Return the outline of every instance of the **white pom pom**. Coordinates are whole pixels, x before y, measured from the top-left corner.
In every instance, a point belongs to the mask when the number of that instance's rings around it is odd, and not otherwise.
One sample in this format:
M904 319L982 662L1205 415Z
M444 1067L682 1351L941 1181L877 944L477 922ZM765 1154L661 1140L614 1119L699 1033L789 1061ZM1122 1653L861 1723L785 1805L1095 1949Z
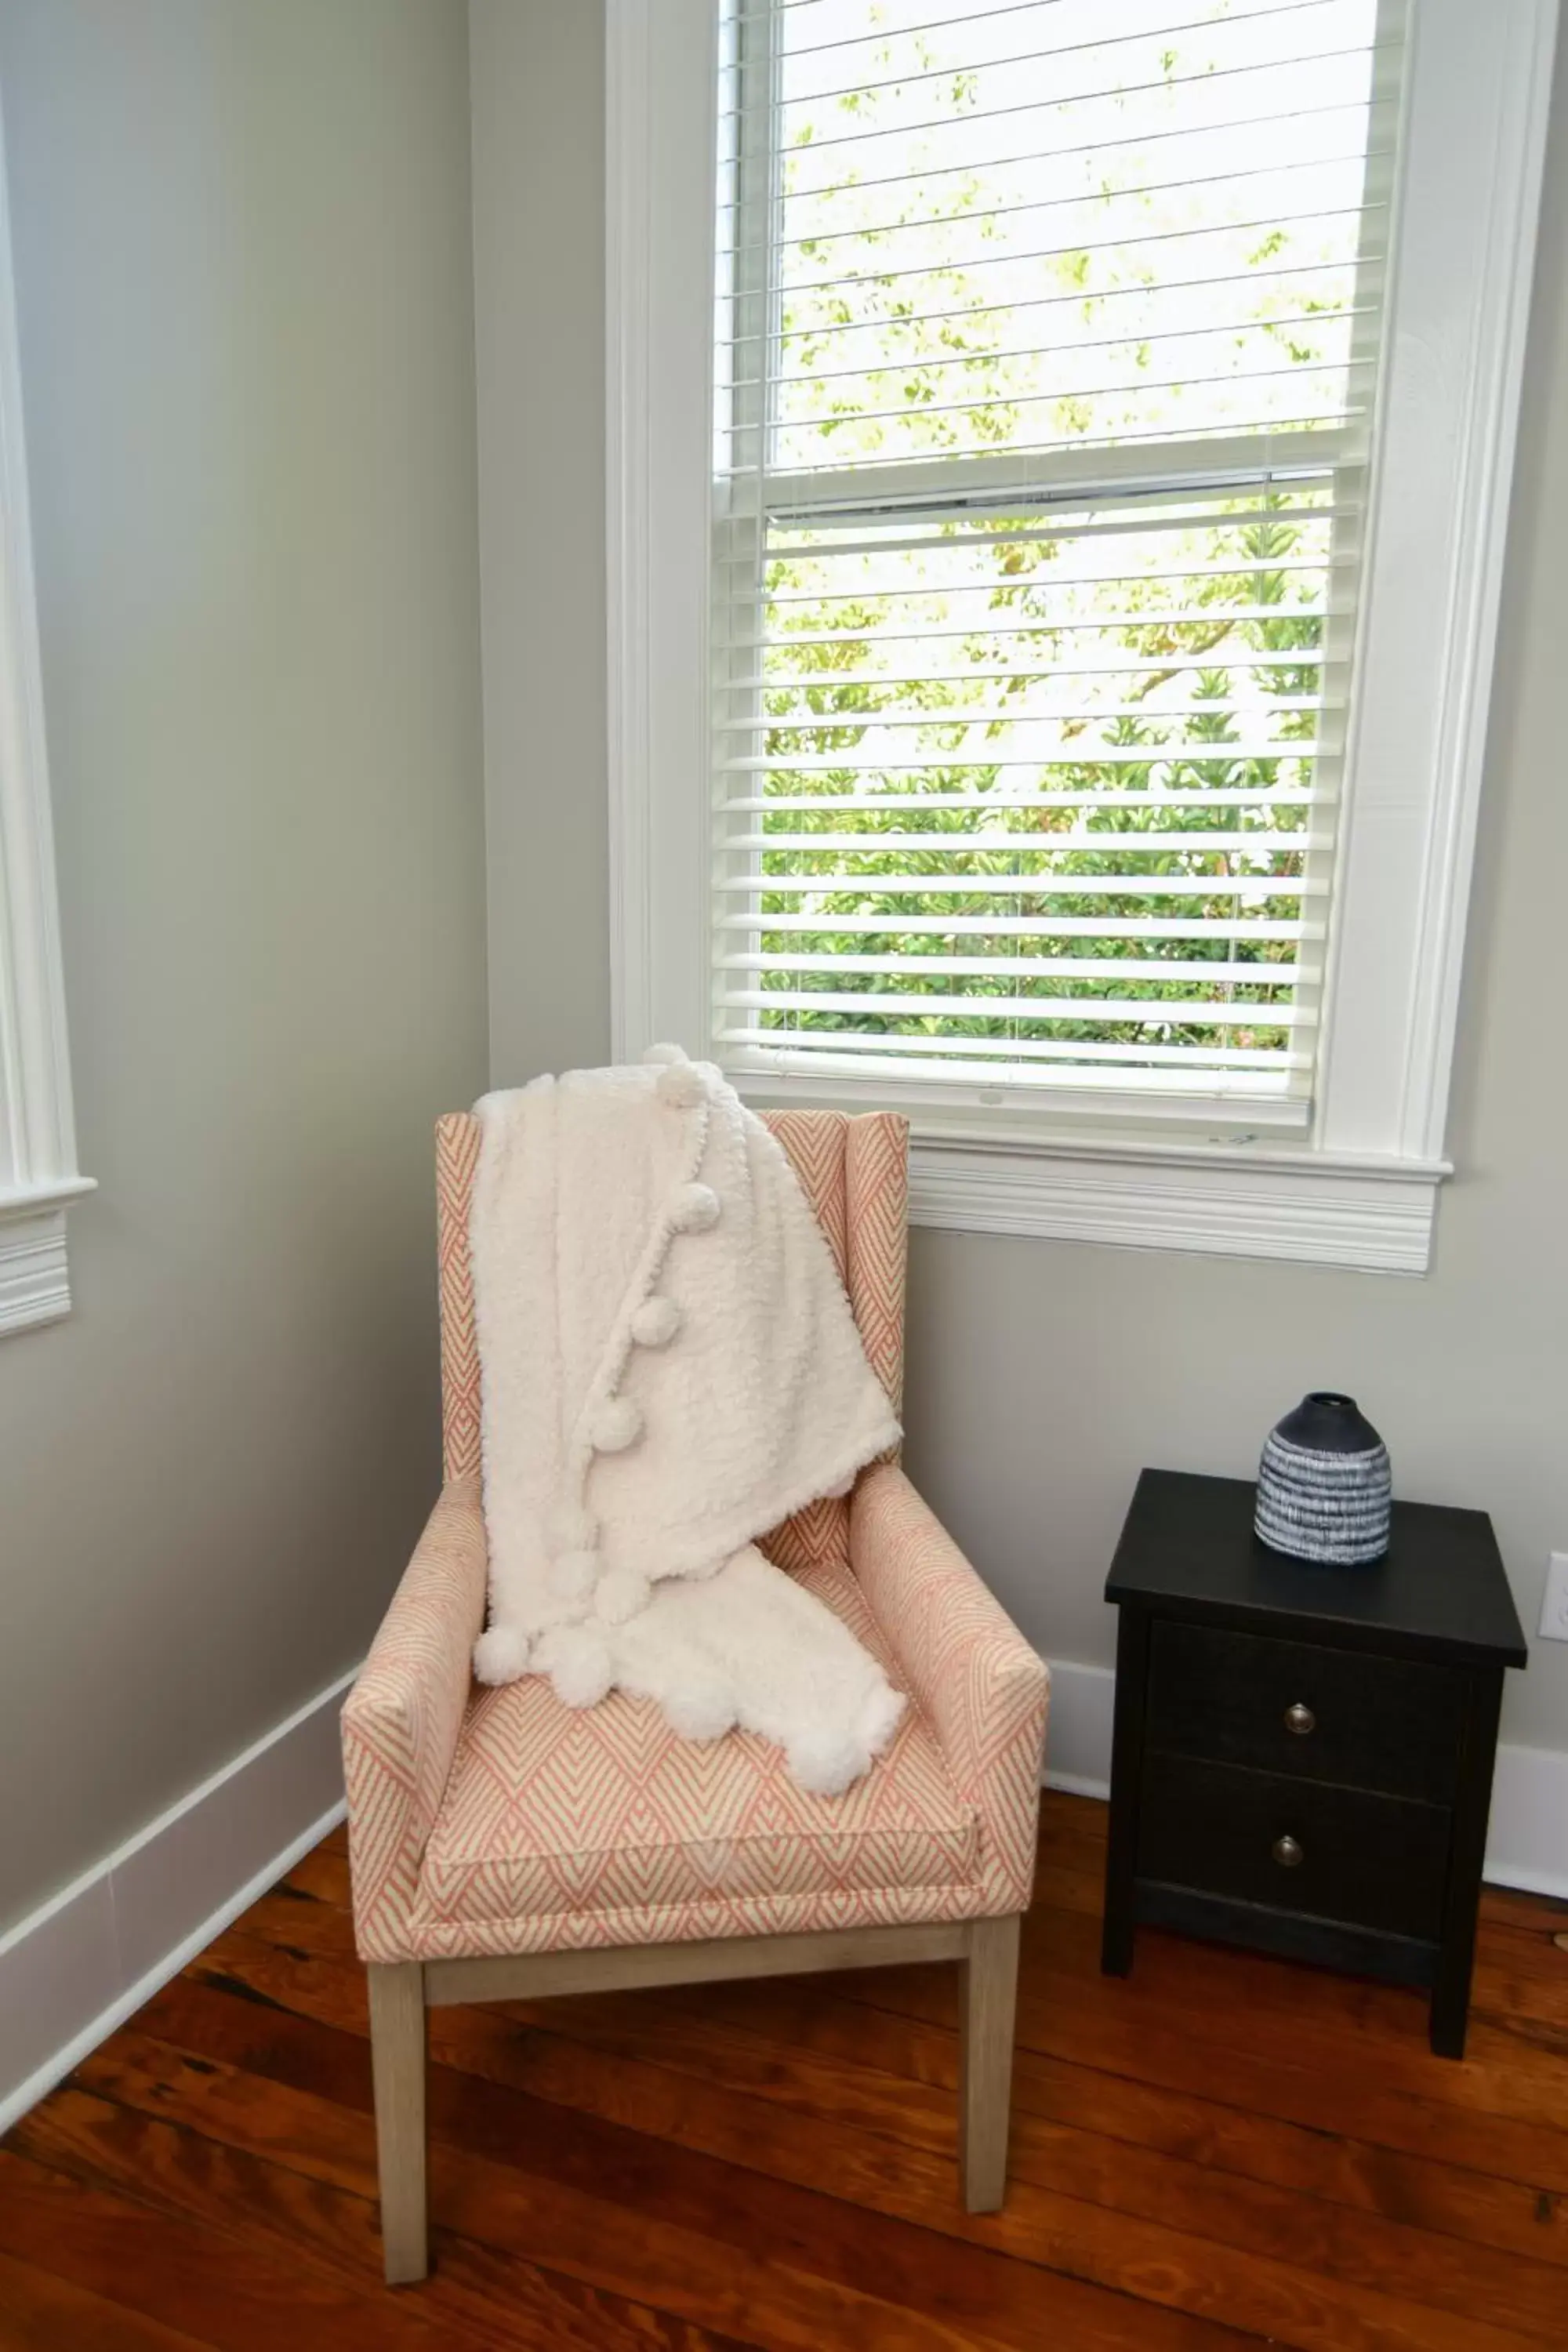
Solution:
M684 1048L678 1044L663 1042L652 1045L644 1051L641 1059L644 1065L653 1066L663 1065L672 1066L683 1064L688 1060Z
M595 1594L594 1605L596 1615L604 1622L614 1625L623 1624L638 1615L647 1606L651 1596L648 1580L636 1570L622 1567L607 1570L599 1580Z
M872 1757L879 1756L889 1744L904 1714L907 1702L903 1694L885 1684L866 1701L857 1716L855 1732L857 1739L863 1743Z
M850 1734L818 1733L804 1735L786 1747L786 1765L796 1783L809 1791L832 1796L842 1793L867 1770L870 1759L864 1746Z
M599 1528L592 1514L579 1506L563 1504L552 1510L547 1518L545 1528L547 1548L552 1556L578 1550L591 1550L598 1541Z
M688 1062L670 1065L661 1069L655 1086L655 1092L660 1102L678 1110L684 1111L695 1108L708 1097L708 1081L700 1066Z
M644 1425L641 1410L633 1400L622 1397L613 1397L604 1401L592 1416L589 1430L590 1442L596 1452L605 1454L619 1453L632 1444L641 1436Z
M717 1223L721 1213L721 1204L717 1193L709 1186L700 1182L692 1182L682 1187L675 1195L670 1204L670 1223L677 1232L694 1233L709 1230Z
M484 1685L496 1685L508 1684L521 1677L528 1669L531 1647L528 1635L514 1626L493 1623L476 1642L473 1656L473 1668L476 1678Z
M670 1298L654 1295L643 1302L632 1317L631 1334L636 1344L651 1349L658 1349L667 1345L679 1329L682 1318L679 1309Z
M698 1669L690 1673L678 1692L665 1696L662 1708L670 1726L681 1737L700 1742L721 1738L735 1725L736 1710L729 1685L720 1674Z
M545 1631L536 1645L535 1661L538 1670L548 1675L557 1699L565 1706L575 1708L594 1706L608 1693L614 1668L608 1645L601 1631L590 1624L557 1626Z
M554 1594L564 1600L583 1600L591 1593L598 1579L602 1563L599 1554L594 1550L577 1549L560 1554L552 1564L549 1576L551 1588Z

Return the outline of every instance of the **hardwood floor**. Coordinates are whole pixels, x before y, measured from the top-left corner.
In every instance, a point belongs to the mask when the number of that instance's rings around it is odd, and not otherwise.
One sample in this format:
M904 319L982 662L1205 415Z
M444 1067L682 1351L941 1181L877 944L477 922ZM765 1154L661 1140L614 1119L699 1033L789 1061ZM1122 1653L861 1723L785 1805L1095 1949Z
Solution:
M1129 1980L1102 1980L1096 1965L1104 1808L1047 1796L1038 1890L1024 1939L1010 2195L1001 2215L968 2219L956 2195L955 1972L949 1967L431 2013L433 2277L420 2288L381 2288L363 1975L353 1957L343 1841L330 1838L0 2143L0 2345L33 2352L445 2352L457 2345L561 2352L952 2352L968 2346L1094 2352L1206 2352L1267 2341L1321 2352L1472 2352L1568 2344L1568 1907L1496 1891L1485 1897L1468 2057L1458 2065L1428 2055L1421 1997L1146 1933Z

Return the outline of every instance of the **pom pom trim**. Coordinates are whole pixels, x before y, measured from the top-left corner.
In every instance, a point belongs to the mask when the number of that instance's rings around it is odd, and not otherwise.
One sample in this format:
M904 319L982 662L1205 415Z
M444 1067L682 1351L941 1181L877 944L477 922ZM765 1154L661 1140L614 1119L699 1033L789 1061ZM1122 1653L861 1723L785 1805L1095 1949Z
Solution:
M556 1697L564 1706L577 1709L595 1706L606 1696L613 1677L613 1663L608 1644L601 1632L591 1624L554 1627L542 1636L535 1651L538 1670L548 1675Z
M655 1093L661 1103L680 1112L695 1108L708 1098L708 1083L701 1070L689 1061L668 1065L660 1069L655 1087Z
M655 1294L645 1300L633 1315L630 1333L635 1343L645 1348L657 1349L666 1346L678 1334L682 1319L680 1311L672 1299Z
M622 1397L611 1397L604 1402L593 1415L589 1431L590 1443L595 1452L603 1454L619 1453L633 1444L642 1435L644 1423L641 1411L633 1400Z
M711 1187L699 1181L682 1186L672 1198L669 1210L669 1221L675 1232L698 1233L709 1230L718 1222L721 1213L720 1198Z
M473 1672L479 1682L491 1686L508 1684L520 1678L528 1670L531 1649L530 1636L515 1626L493 1623L476 1642L473 1655Z

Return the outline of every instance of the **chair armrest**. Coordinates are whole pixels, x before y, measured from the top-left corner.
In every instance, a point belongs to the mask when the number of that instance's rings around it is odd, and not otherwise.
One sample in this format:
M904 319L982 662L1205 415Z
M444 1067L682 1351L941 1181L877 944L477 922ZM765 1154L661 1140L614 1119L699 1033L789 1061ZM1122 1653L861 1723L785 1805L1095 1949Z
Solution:
M410 1957L405 1933L426 1845L444 1793L469 1693L471 1653L485 1615L488 1554L479 1478L474 1475L445 1486L342 1710L342 1723L356 1944L366 1960L399 1960Z
M1032 1888L1049 1679L1046 1664L1022 1636L899 1466L879 1463L858 1479L850 1505L851 1564L909 1687L933 1728L959 1792L976 1810L982 1828L982 1872L991 1909L999 1914L1026 1907Z

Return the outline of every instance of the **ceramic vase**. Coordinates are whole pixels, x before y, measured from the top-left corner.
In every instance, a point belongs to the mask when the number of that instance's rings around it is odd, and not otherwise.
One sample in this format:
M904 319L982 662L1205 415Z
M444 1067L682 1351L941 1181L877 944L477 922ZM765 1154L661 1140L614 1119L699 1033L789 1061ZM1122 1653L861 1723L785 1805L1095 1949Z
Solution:
M1339 1392L1311 1392L1269 1433L1263 1450L1258 1481L1255 1528L1259 1539L1276 1552L1307 1561L1350 1565L1375 1561L1387 1550L1391 1516L1391 1471L1387 1451L1377 1432L1360 1412L1353 1399Z

